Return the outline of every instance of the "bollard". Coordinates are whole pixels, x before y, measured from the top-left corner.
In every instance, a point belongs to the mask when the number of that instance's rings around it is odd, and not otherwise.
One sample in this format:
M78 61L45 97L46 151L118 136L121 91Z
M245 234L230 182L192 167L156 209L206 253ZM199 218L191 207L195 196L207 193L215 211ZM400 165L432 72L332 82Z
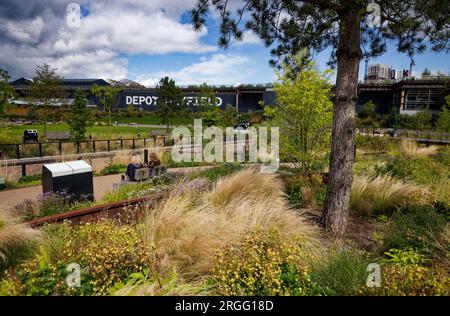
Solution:
M148 153L148 149L144 149L144 164L147 165L148 165L148 161L149 157Z

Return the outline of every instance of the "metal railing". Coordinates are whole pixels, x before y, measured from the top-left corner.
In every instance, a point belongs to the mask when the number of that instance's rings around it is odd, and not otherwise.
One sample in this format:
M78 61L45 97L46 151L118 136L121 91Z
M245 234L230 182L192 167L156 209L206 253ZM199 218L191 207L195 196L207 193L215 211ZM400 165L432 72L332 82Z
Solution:
M361 126L357 127L357 131L360 135L373 136L384 135L389 136L395 138L407 139L423 143L449 144L450 144L450 133L433 131L428 130L422 131L418 130L398 129L380 128L376 128L369 126Z
M103 152L108 152L116 150L130 150L146 148L150 146L156 147L160 146L164 147L173 143L173 139L169 136L153 136L145 138L129 138L107 139L93 139L77 141L70 140L66 140L39 142L30 142L14 143L0 144L0 160L11 159L31 158L35 157L56 156L75 154Z

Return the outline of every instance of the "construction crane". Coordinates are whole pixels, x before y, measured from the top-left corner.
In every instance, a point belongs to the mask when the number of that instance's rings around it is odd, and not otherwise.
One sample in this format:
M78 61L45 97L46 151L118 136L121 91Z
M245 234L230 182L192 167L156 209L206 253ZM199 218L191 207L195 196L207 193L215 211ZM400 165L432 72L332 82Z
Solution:
M411 58L409 73L409 77L412 78L412 72L413 66L417 66L416 65L414 61L415 60Z
M368 54L366 54L364 55L365 63L365 69L364 82L366 82L368 78L368 64L370 60L370 58Z

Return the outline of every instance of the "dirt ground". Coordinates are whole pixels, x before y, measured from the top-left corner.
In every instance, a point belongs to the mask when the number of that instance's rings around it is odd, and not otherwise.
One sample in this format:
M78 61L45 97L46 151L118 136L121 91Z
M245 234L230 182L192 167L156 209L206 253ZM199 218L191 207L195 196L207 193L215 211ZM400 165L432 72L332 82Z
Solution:
M350 242L356 247L360 249L369 250L376 248L378 243L374 238L374 234L379 228L379 224L373 219L366 218L362 218L350 215L348 221L348 225L346 231L344 235L344 241ZM301 211L305 217L310 221L319 226L322 210L314 209L305 209Z

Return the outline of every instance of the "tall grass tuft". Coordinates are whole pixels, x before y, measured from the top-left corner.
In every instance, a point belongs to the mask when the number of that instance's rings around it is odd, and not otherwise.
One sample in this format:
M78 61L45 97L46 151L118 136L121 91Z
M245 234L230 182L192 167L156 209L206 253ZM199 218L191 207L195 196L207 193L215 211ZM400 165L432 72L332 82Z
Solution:
M359 295L359 289L365 286L367 275L367 266L371 261L367 253L336 246L330 248L327 254L320 258L322 260L316 260L312 262L312 279L321 287L327 290L327 294L334 295Z
M16 250L22 247L31 245L35 241L39 238L40 235L38 230L33 229L27 225L22 223L18 223L16 219L8 212L0 209L0 268L6 261L12 260L10 256L14 255Z
M429 195L428 190L423 186L417 185L409 181L395 179L389 175L381 175L374 177L366 175L358 175L353 178L352 189L350 199L350 208L353 213L364 216L370 216L375 214L383 214L391 212L396 208L415 202L420 202Z
M425 156L432 155L437 153L438 147L436 146L423 147L423 148L419 147L415 141L411 141L403 139L400 144L399 147L400 152L408 156Z
M316 231L314 227L306 223L300 215L288 208L286 199L283 194L281 182L276 175L259 173L253 169L246 169L219 180L210 191L190 190L185 190L180 193L177 189L157 209L149 210L146 225L146 239L154 247L155 259L159 268L164 272L176 267L182 277L189 280L208 275L212 265L212 260L215 250L223 246L237 242L247 233L256 229L267 231L274 228L281 232L284 237L294 236L299 237L305 237L305 245L315 241Z
M434 189L434 195L436 200L439 201L445 201L450 204L450 178L445 176L446 175L443 175L436 179L435 183L431 184Z

